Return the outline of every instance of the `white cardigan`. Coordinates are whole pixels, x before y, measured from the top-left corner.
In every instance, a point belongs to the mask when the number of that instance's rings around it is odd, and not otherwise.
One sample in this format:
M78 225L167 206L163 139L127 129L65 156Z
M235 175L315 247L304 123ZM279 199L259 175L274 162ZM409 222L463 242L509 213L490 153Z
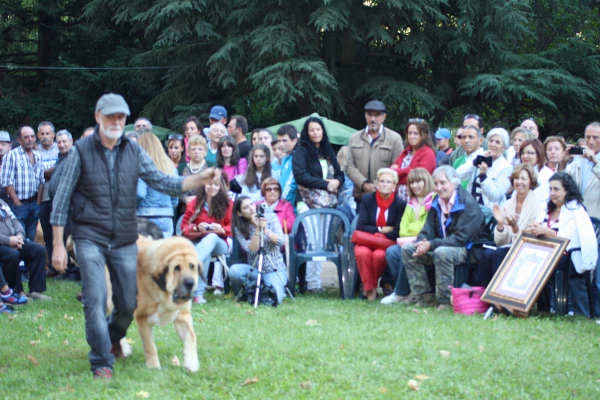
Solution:
M595 269L598 256L598 244L592 223L589 216L584 207L575 201L571 201L561 207L559 218L559 224L558 237L570 239L567 250L575 248L581 248L581 251L572 252L572 260L576 271L580 274ZM542 209L538 215L537 221L541 223L547 215L547 206Z
M534 192L542 202L547 202L549 199L550 190L549 192L549 181L554 173L549 167L545 166L539 171L538 170L537 165L534 169L538 176L538 187L534 191Z
M502 205L506 199L506 194L511 185L510 180L510 176L513 171L512 165L502 156L494 161L492 165L487 171L487 177L481 184L483 202L485 206L491 209L494 204Z

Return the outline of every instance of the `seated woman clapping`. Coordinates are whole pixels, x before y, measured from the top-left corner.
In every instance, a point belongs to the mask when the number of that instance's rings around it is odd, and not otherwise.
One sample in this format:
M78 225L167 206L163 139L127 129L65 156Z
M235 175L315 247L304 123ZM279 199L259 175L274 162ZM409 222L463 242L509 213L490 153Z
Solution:
M235 203L232 211L235 236L241 247L247 255L247 263L234 265L230 267L229 277L236 296L248 280L256 281L258 273L257 267L252 265L256 260L260 244L261 229L264 236L265 255L262 270L262 280L267 284L271 284L277 292L278 305L283 301L288 278L285 263L280 249L284 245L283 234L279 221L273 212L267 210L263 218L258 218L255 206L250 198L246 196L239 196Z
M393 169L383 168L377 172L377 191L363 195L359 211L356 231L352 238L357 265L363 285L363 295L370 301L377 299L377 284L386 266L385 252L388 247L394 244L400 229L400 221L407 203L394 192L398 181L398 175Z
M197 255L203 266L202 271L203 275L198 282L198 287L194 295L193 303L206 303L204 295L208 270L211 258L226 254L229 247L226 239L231 236L231 227L232 203L227 194L228 186L226 175L222 174L218 184L214 183L199 187L196 195L187 206L181 225L183 235L194 242ZM213 273L213 284L216 294L222 294L223 286L222 270Z
M494 205L492 212L497 224L494 230L494 241L497 247L496 249L486 249L482 254L476 276L477 285L486 287L488 285L504 259L517 236L535 219L543 203L534 192L538 185L537 175L531 165L523 163L516 166L510 178L511 184L514 189L512 196L503 206Z
M399 236L396 240L396 244L389 247L386 251L386 261L396 280L396 285L393 293L385 297L381 301L382 304L393 304L401 301L410 294L410 288L402 260L401 247L406 244L414 242L418 234L424 225L433 199L435 195L433 181L430 173L425 168L414 168L408 175L407 180L409 201L401 218Z

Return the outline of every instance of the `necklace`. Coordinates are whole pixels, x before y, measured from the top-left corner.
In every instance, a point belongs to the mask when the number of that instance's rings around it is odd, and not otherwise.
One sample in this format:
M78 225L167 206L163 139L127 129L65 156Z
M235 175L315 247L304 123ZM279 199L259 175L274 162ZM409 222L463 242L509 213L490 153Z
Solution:
M192 163L190 161L189 166L190 171L192 174L196 174L201 171L202 168L204 164L201 165L195 169L192 167Z

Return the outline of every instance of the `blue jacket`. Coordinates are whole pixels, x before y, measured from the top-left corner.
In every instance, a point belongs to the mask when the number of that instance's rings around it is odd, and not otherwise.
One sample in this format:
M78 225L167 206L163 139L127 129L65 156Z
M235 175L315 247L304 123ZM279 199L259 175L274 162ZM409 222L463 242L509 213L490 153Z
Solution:
M142 179L138 179L137 188L137 203L136 216L152 217L171 217L174 215L173 208L177 206L179 200L175 197L171 197L155 190L148 186Z
M297 185L293 175L292 166L292 152L291 154L283 158L279 169L280 175L279 181L282 188L282 192L281 197L291 203L295 208L296 201Z

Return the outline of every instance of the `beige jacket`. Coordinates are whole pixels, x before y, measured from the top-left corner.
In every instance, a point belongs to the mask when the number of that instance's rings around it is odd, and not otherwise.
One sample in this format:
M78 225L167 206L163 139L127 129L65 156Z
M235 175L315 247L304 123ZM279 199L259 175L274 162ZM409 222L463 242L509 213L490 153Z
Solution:
M536 220L540 209L545 208L545 205L534 192L535 191L530 190L522 206L521 212L517 224L519 228L518 233L514 233L512 227L505 225L502 232L498 231L497 225L494 231L494 241L497 246L503 246L513 243L518 236L527 226L530 222ZM503 207L507 213L513 214L516 213L517 201L516 192L513 192L513 196L504 203Z
M377 140L371 148L369 136L364 129L356 132L351 135L348 146L346 170L345 172L352 181L354 185L353 194L354 198L361 198L363 194L361 187L366 182L376 183L377 171L381 168L387 168L391 166L403 150L404 148L401 136L396 132L390 129L384 127L382 135Z

